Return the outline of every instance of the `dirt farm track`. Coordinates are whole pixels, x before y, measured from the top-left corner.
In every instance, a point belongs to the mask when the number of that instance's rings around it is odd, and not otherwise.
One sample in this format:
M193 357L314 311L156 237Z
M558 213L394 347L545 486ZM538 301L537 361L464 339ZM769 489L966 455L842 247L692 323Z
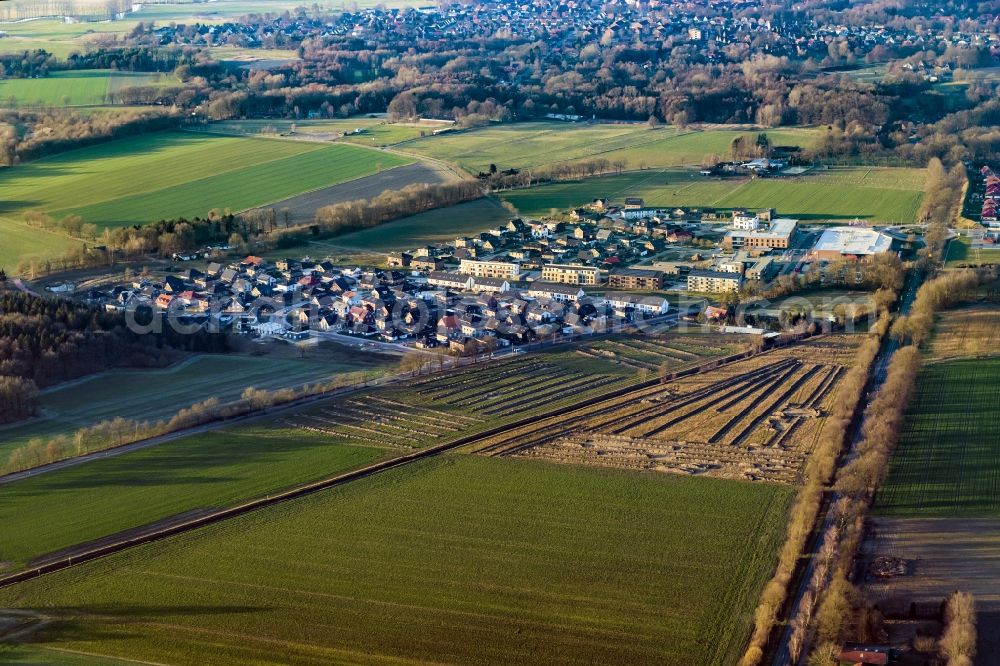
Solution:
M428 163L415 163L386 170L379 173L305 193L266 206L276 210L289 209L292 222L300 224L311 221L317 208L359 199L371 199L388 190L398 190L417 183L438 184L445 181L449 174L443 172L437 165Z

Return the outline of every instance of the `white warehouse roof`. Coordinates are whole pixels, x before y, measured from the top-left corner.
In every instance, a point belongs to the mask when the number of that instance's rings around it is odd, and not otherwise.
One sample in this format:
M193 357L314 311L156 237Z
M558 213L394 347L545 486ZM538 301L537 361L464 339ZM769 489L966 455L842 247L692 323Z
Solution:
M876 230L868 228L842 226L825 229L813 249L816 252L837 252L844 255L864 256L888 252L891 248L892 238Z

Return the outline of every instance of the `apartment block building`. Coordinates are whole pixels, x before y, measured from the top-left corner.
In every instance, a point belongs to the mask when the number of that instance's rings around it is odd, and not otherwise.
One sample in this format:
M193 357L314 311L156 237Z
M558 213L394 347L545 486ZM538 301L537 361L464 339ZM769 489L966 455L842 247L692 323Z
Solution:
M688 291L704 293L723 293L736 291L741 287L743 277L739 274L718 271L692 270L689 274L687 280L687 287Z
M613 289L626 290L651 291L663 289L664 272L659 270L634 268L625 268L612 271L609 277L608 286Z
M511 262L464 259L460 263L459 273L470 275L479 278L494 278L515 281L517 280L520 272L520 267L518 263Z

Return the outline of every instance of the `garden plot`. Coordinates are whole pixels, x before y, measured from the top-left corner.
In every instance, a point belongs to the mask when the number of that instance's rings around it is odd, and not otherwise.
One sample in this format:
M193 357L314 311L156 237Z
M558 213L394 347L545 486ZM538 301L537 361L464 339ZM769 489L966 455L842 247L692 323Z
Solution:
M678 341L676 336L630 336L597 341L581 345L576 351L581 357L610 361L642 371L660 370L665 369L672 371L686 367L710 357L733 353L739 349L739 344L723 344L715 340L699 340L695 337L686 342Z
M623 370L611 364L579 364L569 351L521 356L493 363L478 364L458 371L426 378L414 378L399 388L376 388L286 417L283 425L326 436L339 443L393 450L415 449L447 442L561 403L571 402L636 380L636 373L630 369Z
M463 430L481 423L482 419L399 402L379 395L367 395L354 399L350 399L335 405L299 414L287 420L288 424L312 432L317 432L358 444L383 448L417 448L453 437L458 437Z
M483 442L476 451L486 455L512 455L621 468L640 469L794 483L815 440L830 401L853 358L857 340L849 336L827 336L793 346L778 349L628 394L601 405L579 418L554 419Z
M478 368L449 377L419 383L414 387L420 399L429 404L449 409L459 409L493 419L512 416L556 403L576 398L583 393L612 388L634 375L629 366L624 374L616 367L614 372L601 373L601 365L587 367L565 362L565 353L515 359L490 368Z

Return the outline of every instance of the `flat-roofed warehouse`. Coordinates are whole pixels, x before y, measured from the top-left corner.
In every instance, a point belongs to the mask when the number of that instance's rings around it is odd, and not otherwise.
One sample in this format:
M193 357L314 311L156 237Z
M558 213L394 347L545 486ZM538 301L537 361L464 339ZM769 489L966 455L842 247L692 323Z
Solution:
M809 254L813 259L829 261L848 258L855 259L865 258L891 251L893 240L889 235L870 228L842 226L825 229Z

